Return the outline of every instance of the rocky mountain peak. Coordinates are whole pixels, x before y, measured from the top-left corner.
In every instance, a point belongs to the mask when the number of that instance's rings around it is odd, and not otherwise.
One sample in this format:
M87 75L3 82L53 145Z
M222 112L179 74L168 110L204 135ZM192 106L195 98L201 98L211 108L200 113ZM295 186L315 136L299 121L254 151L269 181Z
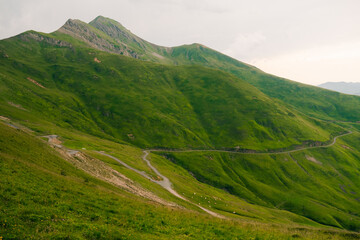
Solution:
M118 22L114 20L100 16L98 16L92 21L88 24L94 27L103 32L110 37L122 40L129 39L133 39L138 38L138 37L131 33L131 32Z

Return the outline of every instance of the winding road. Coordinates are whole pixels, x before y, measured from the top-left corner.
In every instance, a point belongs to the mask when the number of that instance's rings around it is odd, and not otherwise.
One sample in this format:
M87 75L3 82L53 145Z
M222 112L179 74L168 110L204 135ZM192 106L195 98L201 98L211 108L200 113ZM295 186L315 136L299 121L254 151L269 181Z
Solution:
M178 193L172 188L172 184L168 178L160 173L150 162L147 158L149 154L149 151L144 150L143 153L142 159L146 162L150 169L152 169L158 176L162 178L162 180L156 180L152 178L144 172L136 169L132 167L115 157L102 151L98 151L98 153L111 158L113 159L127 168L132 170L136 172L155 183L159 184L161 186L168 191L173 195L185 201L198 207L212 216L220 218L225 219L225 217L212 211L192 202L182 196Z
M292 150L288 150L282 151L282 150L271 152L244 152L228 150L205 149L195 149L181 150L161 149L149 149L146 151L153 152L222 152L226 153L247 154L255 155L276 154L284 154L296 152L308 149L323 148L327 148L333 146L336 142L337 138L345 136L354 133L351 131L348 132L334 137L332 142L326 145L319 146L305 147Z
M178 198L183 200L201 209L211 215L215 217L225 219L226 217L212 211L192 202L181 195L173 189L171 181L167 177L163 175L153 166L148 158L150 152L161 152L159 151L168 152L221 152L243 154L282 154L291 153L308 149L321 148L325 148L333 146L336 142L337 138L345 136L354 133L351 131L341 135L336 136L330 144L322 146L305 147L303 148L286 151L270 152L259 152L251 153L239 152L227 150L168 150L160 149L144 150L142 158L147 164L162 180L157 180L152 178L145 172L132 167L115 157L103 151L97 151L97 153L101 154L110 158L116 161L127 168L139 174L153 182L161 186L172 194ZM63 147L57 138L57 135L49 135L44 137L48 138L49 142L50 143L63 149ZM70 149L65 150L70 154L75 154L79 151Z
M117 158L113 156L102 151L95 151L98 153L108 157L116 161L127 168L139 174L153 182L158 184L168 191L173 195L187 202L196 206L211 215L220 218L225 219L225 217L212 211L190 201L178 193L172 188L172 184L168 178L160 173L150 162L147 158L150 152L145 150L144 149L142 159L146 162L150 169L152 169L158 176L162 178L162 180L156 180L154 179L144 172L130 166L124 162ZM63 149L67 153L71 155L76 155L79 151L77 150L69 149L63 146L57 135L47 135L42 137L48 138L48 143L58 148Z

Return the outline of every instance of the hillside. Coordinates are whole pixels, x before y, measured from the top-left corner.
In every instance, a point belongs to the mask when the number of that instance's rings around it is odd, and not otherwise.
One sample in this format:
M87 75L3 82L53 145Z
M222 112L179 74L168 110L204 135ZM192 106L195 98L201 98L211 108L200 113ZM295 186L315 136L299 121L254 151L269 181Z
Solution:
M307 239L327 239L358 238L358 234L334 229L325 229L313 222L289 213L259 207L249 204L226 193L197 182L191 175L175 166L162 165L172 172L172 178L186 195L198 193L198 201L205 205L207 201L200 194L215 199L212 205L226 206L231 205L238 213L242 212L247 215L227 220L220 220L206 215L185 202L176 199L144 179L106 159L103 161L112 168L121 172L116 174L117 178L129 178L134 180L125 180L134 185L148 189L170 202L174 202L184 207L169 207L129 192L119 185L99 179L99 175L92 175L71 164L76 158L69 162L69 158L60 154L28 130L19 130L0 121L0 174L2 178L0 190L1 206L0 210L1 236L5 239L19 238L52 239L66 238L77 239L180 239L186 238L191 239L205 238L210 239L242 237L246 239L255 238L263 240L268 239L287 239L291 236ZM72 136L73 144L81 144L89 148L93 147L116 151L119 156L135 157L137 150L92 137L63 130L63 134ZM255 223L252 216L260 217L264 223ZM139 168L134 157L129 163ZM108 176L110 172L103 172L104 176ZM21 125L15 124L21 129Z
M0 48L8 57L1 57L1 77L3 92L2 97L2 110L8 117L14 117L12 110L6 111L10 103L20 104L24 108L35 114L41 114L45 119L63 127L69 127L99 136L118 139L142 147L183 148L235 148L260 150L284 148L309 142L326 141L343 130L335 125L312 119L270 98L248 83L222 71L196 66L178 66L162 65L98 51L83 46L83 43L66 35L55 34L55 37L33 32L27 32L16 37L0 42Z
M28 31L11 38L0 41L0 210L0 238L9 239L274 239L360 239L360 165L359 138L360 98L298 83L267 74L254 67L231 58L200 44L195 44L169 48L158 46L140 38L115 21L99 16L88 24L78 20L69 20L58 30L50 34Z
M200 65L225 71L234 75L243 80L248 82L270 97L278 99L299 111L318 118L330 120L352 121L354 122L359 120L360 111L359 106L360 102L360 98L337 93L308 85L302 84L265 73L257 68L234 59L200 44L185 45L177 47L168 48L155 45L148 42L140 38L133 34L119 23L113 20L100 16L88 24L76 20L71 22L77 23L87 30L81 31L77 30L81 27L68 27L68 23L58 30L58 32L65 32L82 40L86 39L85 42L89 45L98 49L114 53L121 54L144 60L176 65ZM125 52L117 46L121 43L125 45ZM94 36L88 39L88 35Z
M360 196L359 173L360 166L357 147L359 143L359 133L341 138L335 146L328 148L312 149L290 153L261 155L213 152L163 153L169 160L183 167L193 174L196 179L202 182L227 191L254 204L278 208L296 213L323 224L354 230L360 229L360 220L358 208Z

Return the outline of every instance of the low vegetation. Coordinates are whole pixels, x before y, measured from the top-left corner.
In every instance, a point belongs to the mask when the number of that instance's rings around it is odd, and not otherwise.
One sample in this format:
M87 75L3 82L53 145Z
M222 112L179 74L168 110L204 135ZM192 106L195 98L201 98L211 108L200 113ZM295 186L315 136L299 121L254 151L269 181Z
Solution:
M70 19L59 31L49 34L30 31L0 42L0 238L7 239L360 239L360 194L359 109L360 97L350 96L296 83L267 74L199 44L168 48L157 46L137 37L114 20L98 17L89 24ZM142 159L144 149L158 149L147 156L156 168L173 183L174 190L190 202L182 200L160 186L111 158L98 152L102 150L156 180L158 175ZM48 145L45 135L58 134L58 146ZM221 219L209 215L198 206L206 208L225 218ZM80 155L66 156L66 148L81 151ZM351 133L338 138L335 144L330 146L334 138L347 132ZM116 176L130 186L116 184ZM190 151L195 150L229 150L235 152L213 151ZM138 189L153 196L139 194ZM302 148L288 153L283 150Z

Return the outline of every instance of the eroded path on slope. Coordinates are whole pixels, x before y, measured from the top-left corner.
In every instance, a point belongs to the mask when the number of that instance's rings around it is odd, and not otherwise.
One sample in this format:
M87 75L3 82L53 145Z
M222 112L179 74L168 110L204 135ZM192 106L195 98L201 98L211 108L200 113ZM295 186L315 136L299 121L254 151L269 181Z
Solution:
M180 207L176 203L170 202L159 197L152 192L142 187L137 183L127 177L121 173L112 168L102 161L96 158L94 158L80 151L75 150L64 147L59 139L57 135L48 135L43 137L47 138L49 145L53 147L56 151L60 153L64 159L71 163L76 167L84 171L97 178L110 183L122 189L134 194L164 205L172 207ZM131 169L140 173L142 172L128 166Z
M162 180L158 180L154 179L144 172L130 166L124 162L117 158L109 154L102 151L96 151L98 153L111 158L127 168L139 174L153 182L161 186L172 194L178 198L196 206L211 215L215 217L226 219L221 215L194 203L182 196L177 192L173 189L171 181L167 177L163 175L153 166L148 158L150 152L161 152L159 151L168 152L222 152L244 154L287 154L308 149L323 148L327 148L333 146L336 142L339 137L342 137L354 133L351 131L348 132L334 137L332 142L326 145L321 146L305 147L297 149L284 151L268 152L241 152L226 150L174 150L156 149L144 150L142 158L147 164ZM61 148L66 149L67 153L71 155L75 155L81 152L75 150L67 149L62 147L61 143L62 142L58 143L57 135L48 135L47 137L50 144Z
M109 167L101 161L93 158L85 159L89 157L80 151L69 149L63 146L57 135L48 135L46 136L41 136L48 139L48 143L54 147L69 161L78 167L87 172L101 179L112 183L131 192L144 197L168 206L176 206L176 204L166 201L149 192L146 190L134 185L133 181ZM113 159L127 168L139 174L153 182L158 184L175 196L185 201L198 207L212 216L225 219L225 217L190 201L178 193L172 188L172 184L168 178L160 173L150 162L147 158L149 154L149 151L143 151L144 155L141 157L147 164L162 180L156 180L152 178L144 172L132 167L115 157L102 151L95 151L98 153ZM99 174L99 169L109 173ZM93 162L89 168L90 159ZM117 178L114 180L114 175ZM111 177L106 176L110 174ZM80 159L82 161L76 161Z
M132 167L115 157L102 151L97 152L101 154L116 160L119 163L128 168L140 174L153 182L158 184L175 196L181 199L198 207L204 211L215 217L222 218L224 219L225 217L212 211L192 202L181 195L173 189L171 181L165 176L160 173L151 163L148 159L149 151L144 150L146 151L143 151L144 155L143 154L142 159L146 162L150 169L152 169L158 176L162 178L162 180L156 180L152 178L144 172L136 169Z

